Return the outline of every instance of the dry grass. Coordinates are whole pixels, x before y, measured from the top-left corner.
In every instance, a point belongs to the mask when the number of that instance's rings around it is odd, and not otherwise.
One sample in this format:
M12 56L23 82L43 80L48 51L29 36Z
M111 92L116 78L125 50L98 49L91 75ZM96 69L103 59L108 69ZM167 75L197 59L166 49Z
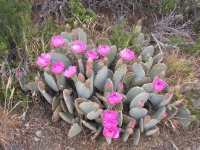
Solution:
M0 149L7 150L13 149L17 148L17 145L19 145L20 140L16 140L20 135L18 128L23 124L17 115L12 115L4 114L5 110L1 107L0 108L0 117L1 115L0 124Z

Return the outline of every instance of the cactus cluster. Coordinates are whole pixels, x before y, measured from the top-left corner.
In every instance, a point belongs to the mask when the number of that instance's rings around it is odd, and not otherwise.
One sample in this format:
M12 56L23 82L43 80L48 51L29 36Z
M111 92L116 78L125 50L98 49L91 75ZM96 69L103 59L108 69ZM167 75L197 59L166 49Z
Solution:
M80 28L71 30L73 32L63 32L59 35L65 40L61 47L52 46L52 51L45 55L50 56L50 62L45 58L45 67L40 67L42 74L35 77L35 81L30 82L26 84L26 88L32 91L39 91L52 106L53 115L52 116L52 121L55 122L61 119L72 125L67 136L73 137L80 133L84 126L90 129L94 135L90 138L93 140L103 131L103 135L106 137L106 141L110 144L112 138L122 137L124 142L131 136L134 140L135 145L139 144L140 133L144 131L147 136L155 134L159 132L157 124L165 118L176 118L183 126L188 126L194 117L192 116L187 108L177 107L175 103L170 103L172 99L174 88L168 85L164 82L164 78L167 67L162 61L163 57L163 53L159 53L155 55L154 46L149 46L149 41L144 39L144 34L139 33L137 38L135 39L137 44L141 49L141 55L135 58L133 50L125 49L119 53L115 45L110 46L100 45L104 46L100 57L93 57L85 58L85 52L92 49L96 52L98 48L93 43L91 39L87 39L87 34ZM61 61L61 63L55 66L62 69L55 73L52 68L54 63ZM72 47L77 40L82 42L83 45L76 45ZM105 117L106 110L114 111ZM113 63L116 58L119 58L116 64ZM129 52L132 57L125 57ZM77 47L83 50L78 52ZM113 113L115 119L108 119L113 117ZM105 51L108 47L108 52Z

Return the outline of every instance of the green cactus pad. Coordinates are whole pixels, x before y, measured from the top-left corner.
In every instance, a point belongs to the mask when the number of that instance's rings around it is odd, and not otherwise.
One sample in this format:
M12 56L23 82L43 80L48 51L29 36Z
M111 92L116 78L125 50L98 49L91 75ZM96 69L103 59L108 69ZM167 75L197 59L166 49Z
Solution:
M61 105L59 105L55 110L53 113L52 118L52 122L57 122L60 118L59 112L62 112L63 111Z
M50 104L52 103L53 97L44 90L42 89L38 86L38 88L40 92Z
M149 68L146 63L140 62L141 65L146 75L149 71Z
M59 60L63 62L65 65L64 69L65 67L65 69L69 67L71 64L70 60L64 55L59 53L53 52L49 53L51 54L51 61L54 62L59 61Z
M170 96L167 100L164 96L162 102L157 105L159 107L166 106L164 105L170 104L168 103L172 100L173 94L170 94Z
M133 81L134 77L134 73L132 72L130 72L126 74L123 79L123 83L126 84L124 85L128 87L129 84Z
M129 103L127 102L127 98L123 93L122 95L123 97L121 101L123 102L121 103Z
M75 84L77 92L79 96L79 98L83 98L88 99L91 95L90 88L87 88L84 83L83 83L79 81L78 80Z
M114 109L118 111L118 112L123 110L123 104L121 100L120 102L115 105L114 108Z
M145 116L146 116L146 115L148 111L144 108L131 108L129 112L130 116L136 120L137 120Z
M96 72L98 72L99 69L98 64L99 60L95 60L93 63L93 70Z
M70 33L66 32L61 32L60 36L61 35L64 39L67 39L70 43L72 41L72 37Z
M98 103L101 108L102 106L102 105L98 98L95 96L93 96L89 99L93 102Z
M140 138L140 129L136 129L133 133L132 136L134 140L134 144L137 145L138 145Z
M146 135L149 136L154 134L158 132L159 128L156 126L152 128L151 129L146 131Z
M102 126L98 126L97 130L93 136L92 135L91 140L95 140L96 138L101 132L103 128Z
M57 99L58 98L54 96L52 102L52 110L55 110L60 104L59 100Z
M142 117L139 122L140 131L143 132L144 130L144 119Z
M151 119L156 119L160 122L162 118L161 115L163 113L167 110L166 109L163 105L163 107L160 107L156 112L156 113L151 116Z
M200 105L200 98L198 99L193 102L194 106L195 107L199 107Z
M109 92L113 92L114 90L114 88L112 80L109 78L108 77L105 81L104 90L104 97L107 97L107 93ZM109 83L110 83L110 89L108 89L110 90L106 89L106 84Z
M95 119L96 122L101 125L102 123L102 119L103 118L99 117Z
M140 79L144 77L145 77L145 72L142 67L141 64L139 64L135 62L134 64L133 62L132 69L132 70L135 76L134 77L133 81L138 80L136 79Z
M78 113L83 115L84 114L85 114L79 107L80 104L84 102L87 102L88 100L82 98L78 98L74 100L74 105L75 103L76 110Z
M148 69L152 69L151 68L153 64L153 58L151 56L149 59L145 64L148 68Z
M127 131L128 129L126 129L127 130L123 133L122 137L124 142L126 142L128 139L130 135ZM130 127L129 130L134 130L131 128Z
M133 118L127 115L123 114L123 123L126 124L130 123L131 122L135 122L137 121Z
M37 82L33 81L31 82L29 82L25 85L27 89L31 90L32 91L37 91L38 90L37 86Z
M73 113L74 105L73 101L71 97L72 96L69 96L65 95L64 91L63 90L63 95L65 103L68 109L71 114Z
M113 81L114 89L116 90L119 84L127 70L127 65L121 65L115 72L113 76Z
M69 136L70 138L75 136L79 134L82 130L82 129L78 123L74 123L71 127L68 134L68 138Z
M113 78L113 71L109 69L108 70L108 78Z
M149 77L153 80L156 75L160 75L162 71L166 72L167 68L167 66L165 64L161 63L154 65L150 71L149 73Z
M59 116L65 121L70 124L73 124L74 120L73 122L74 116L74 115L68 112L59 112Z
M141 47L144 48L148 46L150 41L151 40L147 39L142 43Z
M142 33L141 32L135 40L136 45L138 46L142 45L142 44L144 40L144 34Z
M106 56L108 59L108 66L111 64L116 57L117 51L117 47L114 45L113 44L110 48L109 52Z
M134 87L130 89L126 95L127 99L127 103L128 101L129 103L138 95L143 92L145 92L143 88L139 87Z
M69 112L67 107L64 101L65 100L60 100L60 103L64 112Z
M87 118L90 120L93 120L99 117L103 111L102 109L96 109L98 110L91 111L91 112L87 114Z
M75 30L76 36L76 40L80 40L84 42L86 45L87 43L87 36L85 32L82 30L84 29L78 28L76 29Z
M122 111L118 111L118 117L117 118L118 122L118 126L121 127L123 122L123 116Z
M86 114L87 114L95 109L95 104L97 104L91 101L86 101L88 102L82 102L79 106L80 109Z
M191 119L190 111L186 108L182 107L180 109L179 107L177 114L176 113L175 117L181 124L182 125L185 127L189 126L192 120Z
M146 55L149 54L150 54L151 58L154 54L154 46L151 45L145 48L144 49L141 54L143 60L145 60Z
M103 92L103 87L104 89L105 82L107 78L108 73L108 69L107 66L105 66L100 70L98 71L94 81L94 85L99 91Z
M94 122L86 122L85 120L81 120L82 123L88 128L93 131L97 131L97 124Z
M46 82L50 88L57 92L59 91L58 87L52 75L48 74L49 73L44 72L44 77Z
M100 38L98 41L98 45L106 45L111 46L112 45L108 38Z
M157 126L155 125L159 122L158 121L157 119L151 119L147 122L144 122L144 130L146 131L154 127L155 126Z
M151 103L151 104L155 106L159 104L163 101L163 95L155 93L151 93L150 96L149 100Z
M161 53L157 54L155 57L154 55L153 61L153 65L154 65L161 62L163 59L164 53Z
M134 86L141 86L145 84L150 83L152 81L150 77L143 77L143 78L135 80L134 79L134 83L133 81L131 85Z
M169 119L173 117L177 114L178 111L178 108L173 106L171 107L167 107L166 111L167 113L167 117L165 117Z
M96 47L95 44L92 39L88 39L87 44L86 52L87 51L93 49L97 48Z
M56 74L57 85L58 85L59 90L62 90L66 88L66 77L62 75L64 74Z
M92 69L92 76L89 78L91 82L90 85L90 96L93 95L94 89L94 80L95 74L94 76L94 71Z
M141 87L148 93L154 93L154 89L152 87L152 83L148 83L146 84L145 84Z
M149 98L150 94L145 92L143 92L139 94L133 99L132 100L129 107L131 108L129 109L134 108L139 106L139 102L140 100L144 100L144 104Z

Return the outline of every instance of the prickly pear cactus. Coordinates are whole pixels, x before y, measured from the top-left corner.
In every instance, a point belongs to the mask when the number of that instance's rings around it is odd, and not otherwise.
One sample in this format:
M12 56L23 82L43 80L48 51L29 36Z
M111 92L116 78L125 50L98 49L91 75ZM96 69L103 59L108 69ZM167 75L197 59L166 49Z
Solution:
M91 138L93 141L102 131L109 145L114 138L119 138L120 134L124 142L129 138L133 138L135 145L139 145L140 133L143 132L148 136L158 133L159 129L156 125L166 118L175 118L184 126L188 126L195 116L192 116L187 108L179 108L170 103L173 97L173 86L169 87L164 80L165 73L167 70L167 66L161 62L163 58L163 53L156 54L153 46L149 44L149 40L144 40L144 33L139 33L135 43L141 48L141 55L135 57L134 51L127 48L119 52L116 46L111 44L109 40L104 38L99 41L99 46L96 48L91 39L88 39L86 33L80 28L71 31L71 33L63 32L57 37L61 38L54 40L52 37L51 44L52 50L47 54L43 54L37 58L36 62L43 73L40 77L36 77L34 81L30 82L25 85L30 91L39 91L52 106L52 121L55 122L61 119L72 125L68 134L69 137L73 137L82 132L84 126L89 129L94 134ZM119 56L119 60L113 61ZM139 29L142 27L136 27ZM115 65L113 62L117 62Z

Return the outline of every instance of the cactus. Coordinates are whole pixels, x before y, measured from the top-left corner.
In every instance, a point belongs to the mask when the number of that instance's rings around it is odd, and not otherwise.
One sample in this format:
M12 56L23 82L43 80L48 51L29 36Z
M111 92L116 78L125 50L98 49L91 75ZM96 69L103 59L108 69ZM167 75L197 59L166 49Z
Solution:
M156 90L155 86L155 77L163 80L167 67L162 61L164 54L160 53L154 56L154 46L148 46L149 39L144 40L144 33L139 33L135 39L138 46L142 51L139 57L134 61L132 51L126 48L118 53L117 47L111 44L109 40L103 37L97 43L105 44L109 46L109 51L99 56L85 58L85 52L76 53L70 50L73 40L80 40L88 46L82 45L85 50L94 49L94 54L96 49L94 42L90 39L88 39L86 33L80 27L71 33L66 32L62 32L61 36L64 40L64 44L60 47L54 47L50 53L51 59L49 62L49 55L45 55L46 59L42 62L44 66L40 66L41 71L45 72L43 76L36 77L34 81L21 85L32 91L39 91L50 104L53 112L52 121L55 122L61 119L72 125L67 136L72 137L77 135L82 131L84 126L91 130L93 134L91 138L93 141L103 130L107 143L111 144L112 138L118 138L120 133L124 142L132 135L135 145L138 145L140 138L140 132L144 132L148 136L159 132L159 128L155 126L165 118L175 118L184 126L188 126L194 118L187 108L179 108L178 106L182 101L171 103L173 92L168 84L160 90ZM61 61L64 63L64 70L58 73L52 72L52 62ZM114 127L105 126L110 116ZM114 135L106 135L107 127ZM138 25L136 32L140 32L142 26ZM199 99L194 104L199 108ZM77 69L70 64L78 65ZM118 60L114 61L118 56L122 57Z

